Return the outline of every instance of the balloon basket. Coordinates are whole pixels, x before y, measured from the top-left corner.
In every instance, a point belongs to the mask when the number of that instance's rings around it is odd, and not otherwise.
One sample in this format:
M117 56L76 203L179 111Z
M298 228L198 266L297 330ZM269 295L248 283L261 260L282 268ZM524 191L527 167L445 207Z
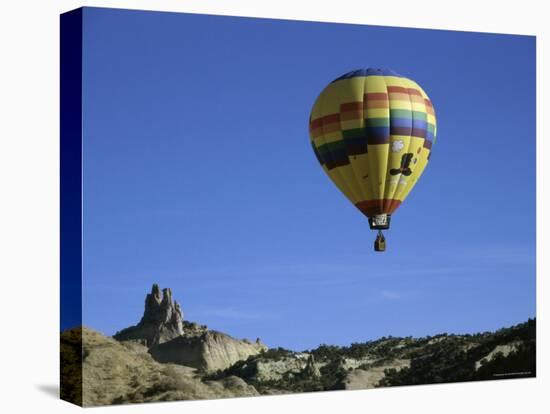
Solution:
M380 229L374 243L374 250L377 252L384 252L386 249L386 241L384 236Z

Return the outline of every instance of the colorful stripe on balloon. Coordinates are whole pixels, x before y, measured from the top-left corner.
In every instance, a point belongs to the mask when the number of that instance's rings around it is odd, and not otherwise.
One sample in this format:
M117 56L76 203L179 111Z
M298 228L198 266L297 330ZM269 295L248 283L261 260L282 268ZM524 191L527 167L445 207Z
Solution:
M386 69L361 69L346 74L336 79L327 86L315 103L310 117L309 130L315 156L328 175L350 200L367 216L394 212L408 194L428 162L436 133L436 120L433 106L427 95L415 82Z

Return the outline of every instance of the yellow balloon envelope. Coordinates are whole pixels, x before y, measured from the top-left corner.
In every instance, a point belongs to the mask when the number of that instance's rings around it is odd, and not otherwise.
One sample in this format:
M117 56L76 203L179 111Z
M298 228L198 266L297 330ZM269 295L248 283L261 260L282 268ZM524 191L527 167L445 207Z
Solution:
M380 231L374 249L380 251L385 250L385 240L380 230L389 228L391 216L402 203L416 183L427 165L436 135L436 120L433 106L428 96L417 83L390 70L369 68L349 72L330 83L321 93L315 102L311 111L309 128L312 147L319 162L329 177L349 200L367 217L371 228Z

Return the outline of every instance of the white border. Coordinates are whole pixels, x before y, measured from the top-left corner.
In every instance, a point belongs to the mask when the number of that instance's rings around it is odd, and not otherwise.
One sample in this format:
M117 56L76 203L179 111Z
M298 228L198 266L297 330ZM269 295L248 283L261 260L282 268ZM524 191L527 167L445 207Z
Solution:
M385 2L339 0L335 2L309 1L212 1L124 0L76 2L78 1L15 1L2 3L0 15L0 255L0 273L3 289L0 301L2 321L1 376L3 395L0 403L4 412L41 412L63 413L78 409L53 397L53 386L57 383L58 345L58 247L59 243L58 228L58 167L59 47L58 14L83 5L323 21L537 35L537 107L538 275L538 379L508 380L479 383L407 387L388 389L292 395L288 396L141 405L98 409L122 412L207 412L272 413L306 411L326 412L441 413L540 413L550 405L544 391L550 390L548 376L546 323L548 288L544 278L549 262L542 251L548 246L547 235L548 220L540 212L549 211L546 187L549 160L542 155L547 152L543 136L543 110L548 94L542 76L546 68L544 58L548 51L544 1L455 1L390 0Z

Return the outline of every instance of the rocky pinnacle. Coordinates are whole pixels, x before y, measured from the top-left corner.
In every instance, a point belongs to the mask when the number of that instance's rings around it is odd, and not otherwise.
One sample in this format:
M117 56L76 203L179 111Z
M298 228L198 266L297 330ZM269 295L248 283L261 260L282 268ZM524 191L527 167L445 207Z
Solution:
M168 341L183 334L183 315L180 305L175 301L173 301L171 289L166 288L161 291L157 284L153 284L151 292L146 296L144 313L139 323L116 333L114 337L119 340L135 340L144 344L149 347Z

